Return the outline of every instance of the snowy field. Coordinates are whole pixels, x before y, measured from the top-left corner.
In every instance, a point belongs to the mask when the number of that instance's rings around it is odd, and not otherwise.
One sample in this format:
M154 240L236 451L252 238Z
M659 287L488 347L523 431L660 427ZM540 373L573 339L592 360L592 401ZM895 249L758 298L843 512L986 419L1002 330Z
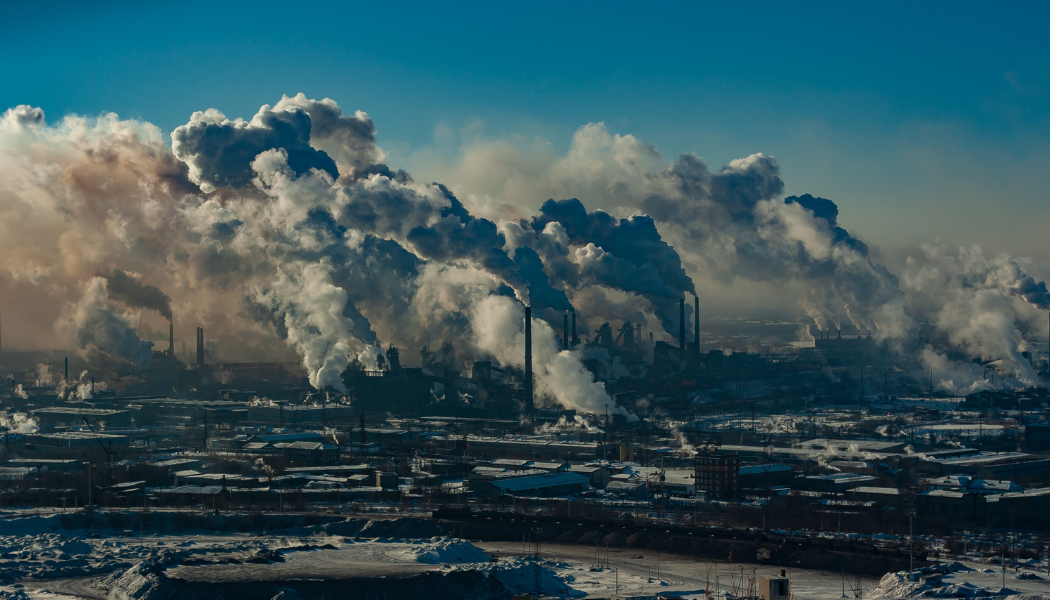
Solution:
M747 593L748 579L778 574L778 567L698 560L691 557L620 548L602 549L598 559L594 547L541 544L539 563L521 543L471 542L445 538L410 539L331 536L296 530L296 535L256 535L195 532L184 534L89 538L85 532L53 532L48 518L0 521L0 544L0 600L58 600L115 598L114 588L143 565L165 566L167 576L193 582L272 581L415 575L426 572L480 571L496 578L511 592L532 592L538 580L546 596L577 598L664 594L703 599L707 588L715 598ZM903 574L889 574L882 578L844 577L839 573L789 568L793 598L800 600L827 600L847 598L963 598L992 597L1016 600L1050 597L1045 563L1032 561L1027 568L1009 569L1005 579L999 567L975 562L955 563L941 580L911 581ZM135 597L150 600L148 594Z

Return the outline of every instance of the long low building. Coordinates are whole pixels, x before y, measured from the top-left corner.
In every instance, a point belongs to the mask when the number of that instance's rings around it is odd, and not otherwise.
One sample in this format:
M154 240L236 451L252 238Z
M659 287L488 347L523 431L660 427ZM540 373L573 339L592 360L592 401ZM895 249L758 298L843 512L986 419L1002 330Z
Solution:
M505 496L549 497L570 496L582 493L590 487L590 479L578 473L567 471L520 477L511 477L501 478L485 481L476 481L471 483L472 490L482 497Z
M1019 452L981 452L973 455L953 457L937 461L940 465L942 474L947 475L963 474L991 480L1006 479L1015 479L1027 477L1044 477L1050 475L1050 459Z
M1043 529L1050 525L1050 488L1039 488L1023 492L989 496L985 497L988 524L994 527L998 527Z
M252 405L247 408L247 422L283 426L301 424L347 424L353 419L353 413L350 406L337 404L321 405Z
M595 442L582 442L523 437L505 438L467 435L469 436L431 436L432 443L447 443L468 448L477 455L527 457L534 460L552 459L565 460L591 460L597 457L599 444Z
M86 425L100 427L123 427L131 424L131 412L126 410L115 410L81 407L47 407L31 411L32 416L38 419L42 427L73 427Z
M65 450L86 448L91 449L102 447L108 449L122 448L130 446L131 440L128 436L111 434L86 432L57 432L53 433L42 433L27 435L27 443L31 444L41 450Z

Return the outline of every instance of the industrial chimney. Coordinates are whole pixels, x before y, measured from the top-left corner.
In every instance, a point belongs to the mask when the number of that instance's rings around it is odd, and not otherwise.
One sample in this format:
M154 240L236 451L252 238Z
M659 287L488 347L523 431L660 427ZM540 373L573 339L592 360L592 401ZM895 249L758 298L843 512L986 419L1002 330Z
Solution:
M573 307L571 316L572 322L571 342L570 347L575 347L580 342L577 336L576 319L576 313Z
M685 318L684 297L680 299L680 325L679 346L684 353L686 340L685 339Z
M569 320L568 313L563 314L563 335L562 342L563 340L562 349L564 350L568 350L570 346L569 335Z
M67 357L65 358L64 359L64 382L68 382L69 380L69 370L68 357Z
M530 417L534 414L533 392L532 342L531 316L532 314L531 306L525 306L525 361L524 372L525 404L525 413Z
M694 345L695 343L694 352L698 357L701 353L700 336L699 311L699 297L694 295Z
M526 305L525 310L525 414L531 417L534 409L532 402L532 307Z
M196 349L196 360L198 369L203 369L205 363L204 340L204 330L201 326L197 328Z
M173 323L169 323L169 349L168 353L170 357L174 358L175 354L174 345L174 334Z

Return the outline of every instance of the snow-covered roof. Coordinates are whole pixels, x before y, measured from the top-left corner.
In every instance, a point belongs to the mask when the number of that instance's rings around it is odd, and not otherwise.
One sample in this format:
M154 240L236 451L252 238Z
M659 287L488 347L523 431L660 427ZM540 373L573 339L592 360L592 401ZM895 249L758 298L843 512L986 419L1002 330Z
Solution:
M589 479L577 473L566 471L567 472L550 473L523 477L499 479L490 483L504 491L522 491L535 489L539 490L550 487L572 485L589 486Z

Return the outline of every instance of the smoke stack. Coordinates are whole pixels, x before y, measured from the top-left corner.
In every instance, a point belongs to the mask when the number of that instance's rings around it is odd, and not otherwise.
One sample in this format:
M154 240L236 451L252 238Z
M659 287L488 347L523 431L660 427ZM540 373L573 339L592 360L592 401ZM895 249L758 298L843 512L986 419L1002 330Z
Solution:
M65 358L64 359L64 382L68 382L69 380L69 370L68 357L67 357Z
M695 345L694 352L697 356L701 354L700 346L700 336L699 313L699 297L694 295L694 343Z
M169 322L169 350L168 352L169 356L173 357L175 356L174 343L174 332L173 323Z
M563 339L562 350L569 350L569 318L567 313L563 315Z
M580 342L577 336L576 319L576 313L573 307L571 318L572 325L571 342L571 347L575 347Z
M196 360L198 369L203 369L205 361L204 344L204 330L201 326L197 328L196 351Z
M680 325L679 346L682 351L684 351L686 342L685 337L685 318L684 297L680 299Z
M534 411L533 396L533 379L532 356L532 341L531 318L532 313L531 306L525 306L525 364L524 371L525 379L524 383L525 391L525 411L527 415L532 416Z

